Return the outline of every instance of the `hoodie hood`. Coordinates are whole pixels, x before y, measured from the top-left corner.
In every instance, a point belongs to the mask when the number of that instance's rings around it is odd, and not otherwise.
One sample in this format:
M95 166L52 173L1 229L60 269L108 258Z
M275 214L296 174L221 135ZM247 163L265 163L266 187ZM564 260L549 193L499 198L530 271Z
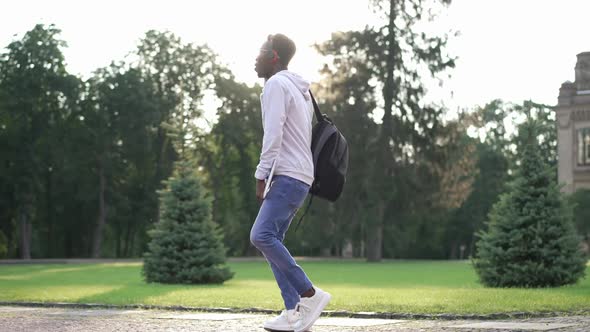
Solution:
M309 100L310 98L309 92L311 84L310 81L307 80L303 78L299 75L293 72L287 70L283 70L275 74L276 75L280 76L289 80L289 81L293 83L297 90L299 90L304 96L306 100Z

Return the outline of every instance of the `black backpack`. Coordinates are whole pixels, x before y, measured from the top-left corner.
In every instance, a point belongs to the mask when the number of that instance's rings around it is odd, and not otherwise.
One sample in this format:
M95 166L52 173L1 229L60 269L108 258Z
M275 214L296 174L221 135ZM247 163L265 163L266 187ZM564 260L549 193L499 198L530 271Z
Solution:
M310 90L310 95L312 99L315 114L317 121L312 130L312 139L311 148L313 156L314 170L314 181L310 189L311 194L328 200L333 202L337 200L342 192L346 177L349 158L348 145L346 140L334 124L325 114L321 114L317 103Z
M333 202L337 200L342 193L345 182L349 159L348 145L346 140L331 120L326 115L321 113L318 105L310 90L309 92L312 100L317 122L312 129L312 139L311 148L313 157L314 171L314 180L309 192L312 196L304 213L297 223L296 230L304 216L310 208L313 197L316 196Z

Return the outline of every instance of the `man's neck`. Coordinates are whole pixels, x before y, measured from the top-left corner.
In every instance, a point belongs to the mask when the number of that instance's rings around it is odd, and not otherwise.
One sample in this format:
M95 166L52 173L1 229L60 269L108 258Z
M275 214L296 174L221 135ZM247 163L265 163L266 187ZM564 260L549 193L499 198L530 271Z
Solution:
M284 70L288 70L288 67L286 66L279 66L274 70L273 71L269 77L265 78L265 83L273 76L277 73Z

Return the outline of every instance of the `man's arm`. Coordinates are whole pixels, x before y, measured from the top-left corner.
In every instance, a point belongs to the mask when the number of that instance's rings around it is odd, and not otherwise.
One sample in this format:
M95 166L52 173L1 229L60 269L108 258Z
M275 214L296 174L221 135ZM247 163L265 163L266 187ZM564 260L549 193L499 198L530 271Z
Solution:
M264 93L262 98L263 124L264 131L262 149L260 156L260 160L255 173L256 178L263 181L268 177L273 161L278 157L282 143L283 127L286 120L286 97L285 92L280 84L277 80L269 80L264 88Z
M266 185L265 180L258 180L257 178L256 183L256 196L259 202L262 202L264 198L264 193Z

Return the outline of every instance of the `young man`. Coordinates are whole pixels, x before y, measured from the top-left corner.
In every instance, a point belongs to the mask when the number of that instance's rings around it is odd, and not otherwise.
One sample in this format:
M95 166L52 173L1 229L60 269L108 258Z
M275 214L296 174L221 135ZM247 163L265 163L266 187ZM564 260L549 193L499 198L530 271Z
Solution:
M309 93L310 83L294 73L289 71L287 67L296 50L294 42L282 34L270 35L257 56L255 69L259 77L265 79L265 84L260 98L264 132L260 161L255 172L257 197L261 202L260 210L250 234L250 240L264 255L269 263L279 287L286 308L281 315L266 322L263 328L273 331L307 331L314 323L330 300L331 295L314 286L283 244L285 234L293 218L305 199L314 178L314 168L311 150L313 107ZM265 185L274 163L274 172L268 193L264 197Z

